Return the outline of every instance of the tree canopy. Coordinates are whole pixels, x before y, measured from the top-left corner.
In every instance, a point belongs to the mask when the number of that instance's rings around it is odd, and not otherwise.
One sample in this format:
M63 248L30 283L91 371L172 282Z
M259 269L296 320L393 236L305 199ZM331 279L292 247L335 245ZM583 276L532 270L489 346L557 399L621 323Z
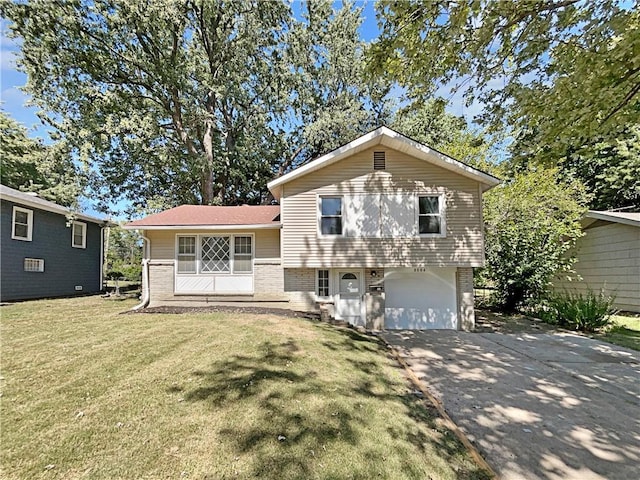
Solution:
M107 197L122 195L135 203L157 200L160 206L181 203L227 203L233 201L256 201L264 188L264 175L270 175L279 156L278 143L273 141L275 116L284 108L286 69L282 59L284 33L290 17L289 7L282 1L266 2L251 0L210 2L190 1L129 2L125 0L78 1L65 2L36 1L4 6L4 15L12 20L11 31L23 39L19 65L29 75L26 89L48 114L46 120L60 131L64 139L90 169L94 177L94 188Z
M455 3L445 0L421 0L406 2L379 0L377 5L382 34L371 50L372 70L402 83L410 92L410 96L430 96L443 85L466 91L467 101L479 100L486 106L480 120L496 128L508 127L515 140L511 152L552 165L566 156L568 148L575 149L597 138L606 142L615 142L629 125L638 125L640 116L640 17L636 6L622 0L535 0L524 2L505 2L493 0L463 0Z
M64 206L75 206L81 191L81 182L71 159L63 149L58 145L45 146L42 141L30 138L26 128L7 115L4 111L0 110L0 183L9 187L19 190L33 192L46 199Z
M264 202L267 180L370 129L385 118L384 87L365 75L365 44L360 39L361 10L348 1L338 10L330 0L306 2L301 20L296 20L287 1L233 0L216 1L168 0L141 3L124 0L52 2L36 0L25 4L4 4L2 13L12 21L11 34L23 38L19 65L28 75L27 91L45 113L45 121L59 130L63 142L86 166L96 198L108 201L123 196L139 208L158 209L183 203L226 204Z
M442 99L432 99L424 102L416 102L400 109L394 114L391 124L392 128L415 140L437 149L450 156L478 168L484 169L488 168L491 161L490 157L489 144L485 135L481 132L470 130L464 118L449 113L445 110L446 102Z

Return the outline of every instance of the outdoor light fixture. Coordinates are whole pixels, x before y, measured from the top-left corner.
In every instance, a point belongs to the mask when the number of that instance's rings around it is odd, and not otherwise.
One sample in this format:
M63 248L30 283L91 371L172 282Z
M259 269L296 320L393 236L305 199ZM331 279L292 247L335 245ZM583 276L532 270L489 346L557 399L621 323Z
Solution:
M376 270L372 270L371 273L371 277L377 277L377 272Z

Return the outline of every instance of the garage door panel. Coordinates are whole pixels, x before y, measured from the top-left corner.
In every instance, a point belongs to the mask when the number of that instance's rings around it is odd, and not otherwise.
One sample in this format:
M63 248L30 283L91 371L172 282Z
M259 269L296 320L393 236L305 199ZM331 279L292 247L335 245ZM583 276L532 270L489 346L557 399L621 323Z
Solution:
M423 272L414 272L410 269L398 269L389 271L385 276L385 328L390 329L457 329L457 309L455 275L455 268L433 268Z

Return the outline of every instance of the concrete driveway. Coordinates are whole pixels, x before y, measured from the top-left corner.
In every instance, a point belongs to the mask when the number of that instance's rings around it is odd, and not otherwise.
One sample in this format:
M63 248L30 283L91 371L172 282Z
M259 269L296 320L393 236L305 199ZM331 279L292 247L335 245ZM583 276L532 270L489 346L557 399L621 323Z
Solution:
M388 331L382 335L388 343L396 347L414 372L441 401L447 411L502 479L574 479L579 480L640 478L640 356L638 352L568 333L512 334L445 331Z

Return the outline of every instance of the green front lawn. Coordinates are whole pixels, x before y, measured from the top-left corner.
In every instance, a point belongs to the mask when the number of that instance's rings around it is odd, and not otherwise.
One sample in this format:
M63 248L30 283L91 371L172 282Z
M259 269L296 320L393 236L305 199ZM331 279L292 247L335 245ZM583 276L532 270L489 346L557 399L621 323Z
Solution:
M456 437L442 425L432 409L412 394L401 372L380 343L369 337L314 321L266 315L204 313L119 315L137 302L87 298L35 301L1 307L2 371L1 465L3 478L128 478L175 478L222 479L241 478L314 479L485 478Z
M640 316L629 316L617 315L613 317L615 325L610 330L605 333L593 335L597 338L617 345L637 350L640 350Z

